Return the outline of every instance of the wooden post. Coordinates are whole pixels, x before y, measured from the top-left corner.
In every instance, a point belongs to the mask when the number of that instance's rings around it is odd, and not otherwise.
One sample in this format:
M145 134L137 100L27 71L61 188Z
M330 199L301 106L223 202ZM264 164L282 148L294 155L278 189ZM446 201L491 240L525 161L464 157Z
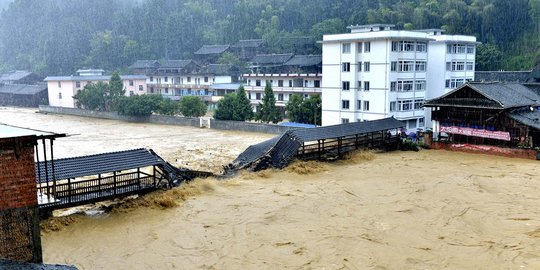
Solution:
M101 196L102 185L101 184L101 174L98 174L98 190Z
M318 145L318 158L320 161L321 157L321 140L319 140L317 141Z
M137 168L137 179L138 187L139 191L141 189L141 185L140 172L140 168Z
M338 139L338 157L341 157L341 150L342 140L340 136Z
M355 149L358 149L359 148L358 135L357 133L355 136Z
M157 166L153 165L153 186L156 187L156 167Z
M114 189L113 194L116 195L117 193L116 186L117 188L116 177L116 172L117 171L113 172L113 187Z
M71 182L71 178L68 178L68 200L70 204L72 201L72 193Z

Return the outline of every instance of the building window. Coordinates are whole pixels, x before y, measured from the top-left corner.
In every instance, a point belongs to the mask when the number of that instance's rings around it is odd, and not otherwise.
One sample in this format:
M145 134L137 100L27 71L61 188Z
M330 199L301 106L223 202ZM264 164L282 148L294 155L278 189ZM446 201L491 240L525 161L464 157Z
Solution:
M391 103L390 101L390 106L389 108L390 112L394 112L396 111L396 107L397 103L396 101L392 101Z
M447 79L445 82L445 87L448 88L456 88L464 84L467 81L464 79Z
M283 87L283 80L278 80L278 87Z
M349 43L343 43L342 46L342 53L345 54L349 54L351 49L351 44Z
M393 41L391 50L395 52L410 51L410 52L414 51L416 46L414 41Z
M62 99L62 94L61 91L58 95L58 99Z
M421 109L424 103L424 100L418 99L420 100L415 100L414 103L414 109L417 110Z
M418 121L418 125L419 127L423 127L425 124L425 118L423 117L421 118L419 118Z
M342 84L342 90L346 91L350 90L350 82L348 81L343 81Z
M357 100L357 110L361 110L362 100Z
M417 61L415 65L415 69L416 71L425 72L426 70L426 62L424 61Z
M370 62L364 62L364 72L369 72L370 70Z
M467 45L467 53L469 54L473 54L475 53L475 49L474 45Z
M129 93L130 96L133 96L134 94L133 90L132 92L131 90Z
M204 78L204 82L206 83L210 80L209 79L206 75Z
M252 94L250 91L248 94L249 99L251 100L252 98Z
M168 82L168 77L166 75L164 78L164 82Z
M165 93L168 94L169 90L168 92L168 88L165 88Z
M392 72L396 72L397 70L397 61L392 61L391 64L391 70Z
M350 107L349 100L342 100L342 109L349 109Z
M255 86L261 86L261 80L256 80L255 82Z
M152 75L150 78L150 82L153 82L154 78Z
M143 85L138 85L138 87L139 91L143 91L144 90Z
M293 81L291 80L289 80L289 87L293 87Z
M423 42L417 42L416 47L416 51L419 52L426 52L427 50L427 43Z
M416 124L417 120L415 119L410 119L412 120L407 120L407 129L414 129L418 126L416 126L417 122Z
M356 82L358 83L357 86L357 90L360 91L361 90L361 86L362 82L360 81Z
M364 91L370 91L370 82L368 81L364 81Z
M154 87L150 88L150 93L154 93L154 88L152 88Z
M357 45L359 55L360 54L362 53L363 43L362 42L358 42Z
M371 44L370 42L364 42L364 52L370 52Z
M281 92L279 95L278 93L278 101L283 101L284 100L284 96Z
M358 70L356 71L361 72L362 70L362 62L358 62L357 64L357 68Z
M398 81L397 86L397 90L401 92L405 92L412 91L413 89L413 81L411 80L409 81Z
M350 64L349 62L346 62L342 63L342 72L350 72Z
M190 83L191 81L191 77L187 77L187 82Z
M314 83L314 87L316 88L320 88L320 80L315 80Z
M415 67L415 62L413 61L399 61L399 72L413 72Z
M304 87L308 87L308 80L305 80L304 83Z
M396 88L397 82L393 81L395 82L391 82L390 85L390 91L394 92L395 90L396 92Z
M425 91L426 89L426 81L424 80L417 80L415 83L415 91Z
M261 98L261 93L256 93L256 100L260 100Z
M133 80L129 80L129 86L134 86L134 81Z
M342 118L341 120L342 124L344 124L349 123L349 119L347 118Z
M464 71L465 69L465 62L459 61L454 61L452 62L448 62L446 63L446 67L447 71Z
M398 110L401 111L409 111L413 109L413 104L412 100L400 100L402 101L398 101Z
M364 100L363 105L363 110L365 111L369 111L369 102L370 101Z
M76 81L76 88L80 88L81 86L81 82L80 81Z
M466 70L468 71L472 71L474 69L474 65L473 62L466 62Z
M61 88L61 81L58 81L58 87Z
M467 46L463 44L448 44L447 47L447 53L452 54L465 54L467 49L466 50Z

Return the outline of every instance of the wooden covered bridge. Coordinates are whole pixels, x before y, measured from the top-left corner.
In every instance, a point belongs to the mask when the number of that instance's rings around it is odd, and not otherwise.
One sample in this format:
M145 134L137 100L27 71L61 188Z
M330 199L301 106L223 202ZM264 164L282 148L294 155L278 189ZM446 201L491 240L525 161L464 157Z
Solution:
M144 194L160 188L165 188L177 185L181 182L201 176L210 176L210 173L177 168L168 163L150 149L137 149L131 150L93 155L37 162L35 167L38 192L39 210L44 212L91 203L136 194Z
M283 168L296 158L303 160L326 160L340 158L345 154L354 150L362 148L382 148L387 149L396 148L401 140L397 131L404 126L403 122L391 117L385 119L370 121L349 123L322 127L290 130L276 137L258 144L249 147L235 159L232 163L225 167L225 172L230 172L241 169L248 168L256 171L272 167L279 168Z

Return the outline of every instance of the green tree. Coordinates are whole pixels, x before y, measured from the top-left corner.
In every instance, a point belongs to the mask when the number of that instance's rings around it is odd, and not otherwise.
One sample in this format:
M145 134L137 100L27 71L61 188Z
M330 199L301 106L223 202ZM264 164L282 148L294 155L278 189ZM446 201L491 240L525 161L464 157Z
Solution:
M121 98L125 95L125 91L123 87L123 83L118 73L114 72L111 77L107 90L105 100L106 109L110 111L116 110L120 97Z
M476 70L482 71L499 70L501 66L501 63L503 55L497 46L492 44L482 44L477 46L476 61Z
M101 82L96 83L98 84L89 84L85 85L83 89L79 90L73 97L75 100L77 108L82 108L90 110L105 110L105 95L108 90L108 84Z
M297 94L293 94L289 99L289 101L286 105L287 114L290 121L300 123L321 125L321 99L320 95L312 95L305 99L301 95Z
M180 103L179 105L180 111L183 116L190 117L200 117L205 115L207 110L207 106L205 104L199 97L195 96L185 96L180 99Z
M233 93L232 94L228 94L223 97L217 104L217 108L214 114L214 117L219 120L234 120L233 116L235 100L236 99L236 95L237 94Z
M277 123L283 119L279 110L276 106L276 100L273 91L272 87L267 83L265 87L264 97L263 97L262 101L259 105L259 109L254 118L259 121L268 123L272 122L273 123Z
M149 116L159 108L160 103L163 98L159 95L134 95L127 97L123 97L119 100L118 111L120 114L140 117Z
M180 109L179 103L170 99L170 98L163 97L160 102L158 107L156 111L156 113L163 115L175 115L179 113Z
M295 93L290 96L288 101L286 105L286 110L289 121L298 123L302 123L305 121L304 118L303 106L304 99L302 95L298 94Z
M233 107L233 115L232 120L239 121L244 121L253 119L254 115L252 106L248 98L244 88L242 84L238 89L235 96Z

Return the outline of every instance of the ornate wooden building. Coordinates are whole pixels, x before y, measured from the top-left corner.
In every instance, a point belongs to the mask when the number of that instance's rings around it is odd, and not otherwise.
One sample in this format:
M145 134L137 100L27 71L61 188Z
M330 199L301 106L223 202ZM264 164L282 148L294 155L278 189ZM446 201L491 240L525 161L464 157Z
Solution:
M470 82L444 95L426 102L425 107L431 108L434 136L435 140L445 138L454 143L461 143L507 147L533 148L540 147L540 84L525 84L493 82L489 83Z

